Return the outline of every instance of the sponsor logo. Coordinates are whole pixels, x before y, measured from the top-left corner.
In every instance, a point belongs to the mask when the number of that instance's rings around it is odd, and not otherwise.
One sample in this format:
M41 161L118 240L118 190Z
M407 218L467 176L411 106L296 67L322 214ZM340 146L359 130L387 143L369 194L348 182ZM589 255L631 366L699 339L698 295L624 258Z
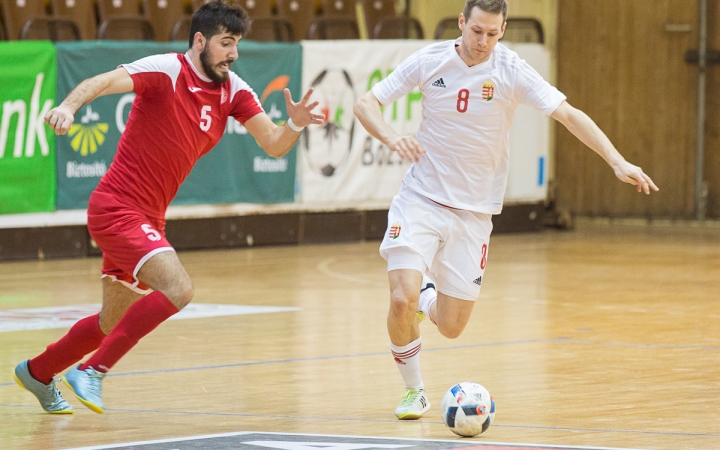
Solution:
M71 146L75 152L79 152L81 156L85 156L96 153L98 149L105 141L105 136L109 129L109 123L99 123L100 118L99 114L93 111L90 105L87 105L85 114L80 120L80 124L73 124L68 132Z
M107 166L105 161L98 161L89 164L85 163L80 163L72 161L68 161L66 165L66 178L98 178L103 176L107 170Z
M202 88L196 87L190 87L188 88L191 93L194 93L202 90Z
M0 159L4 157L9 141L12 116L17 115L12 155L14 158L33 157L35 153L36 141L39 145L42 156L49 156L49 147L44 120L44 116L52 107L53 101L49 99L41 101L41 91L45 74L38 72L29 103L22 99L1 101L0 120Z
M389 229L388 234L388 238L392 239L396 239L400 236L401 230L402 227L400 223L396 222Z
M439 78L439 79L433 82L432 85L433 86L437 87L446 88L446 86L444 83L444 82L443 78Z
M495 89L494 83L490 80L488 80L484 82L482 90L482 96L483 100L488 101L492 100L494 95L494 87Z
M482 276L479 277L474 280L473 281L474 284L481 285L482 281Z
M394 357L395 362L398 364L406 365L406 363L397 357Z
M259 157L255 157L253 161L253 168L254 172L259 173L268 173L283 172L287 172L288 168L288 159L274 159Z

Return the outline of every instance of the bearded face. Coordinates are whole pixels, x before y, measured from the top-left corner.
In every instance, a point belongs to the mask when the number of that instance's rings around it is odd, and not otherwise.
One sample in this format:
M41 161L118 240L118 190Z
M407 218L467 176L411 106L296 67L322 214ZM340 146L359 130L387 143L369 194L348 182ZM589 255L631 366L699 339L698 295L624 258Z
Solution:
M233 61L232 59L223 59L224 55L219 58L214 58L211 50L210 45L206 45L202 52L200 54L200 61L204 72L214 83L224 83L229 78L229 68Z

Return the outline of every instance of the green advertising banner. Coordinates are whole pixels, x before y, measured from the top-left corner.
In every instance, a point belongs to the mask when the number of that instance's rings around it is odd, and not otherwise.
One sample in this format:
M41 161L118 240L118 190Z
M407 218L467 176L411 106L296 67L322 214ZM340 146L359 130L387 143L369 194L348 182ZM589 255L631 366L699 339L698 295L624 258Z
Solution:
M39 212L53 211L55 206L55 142L52 130L44 124L44 116L53 106L55 99L56 59L55 47L49 42L30 41L26 42L0 42L0 103L2 107L0 114L0 214Z
M294 198L296 156L294 150L283 158L276 160L267 156L242 126L233 119L229 119L224 137L210 153L199 161L192 173L181 187L173 204L209 204L246 202L257 203L293 202ZM90 194L111 163L130 111L135 94L129 93L102 97L81 108L76 115L75 124L67 136L57 137L57 178L58 184L57 209L85 209ZM284 123L286 116L282 88L289 87L297 99L299 95L302 51L299 44L256 43L242 41L239 47L239 58L231 68L255 90L269 116L277 123ZM186 43L116 42L85 42L58 43L58 103L82 80L116 68L119 64L132 62L148 55L171 52L184 52L188 48Z

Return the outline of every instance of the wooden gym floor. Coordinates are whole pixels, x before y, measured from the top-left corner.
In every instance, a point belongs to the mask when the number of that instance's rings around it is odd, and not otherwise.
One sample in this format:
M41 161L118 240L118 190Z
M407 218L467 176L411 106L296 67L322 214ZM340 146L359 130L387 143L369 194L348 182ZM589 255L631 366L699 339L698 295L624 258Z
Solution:
M104 383L105 415L97 415L84 408L62 385L61 389L77 412L71 417L44 414L32 396L11 381L14 365L37 354L67 329L0 332L0 449L55 449L240 431L260 431L413 438L454 439L439 418L440 397L454 383L467 380L482 383L494 396L498 408L495 423L485 434L466 442L468 446L491 442L662 449L720 449L720 227L632 226L581 222L575 231L494 235L483 289L465 333L458 340L443 339L428 321L423 322L422 368L433 409L420 421L396 421L392 413L404 388L390 353L385 323L388 300L387 278L377 242L190 252L179 254L195 283L197 303L299 307L294 311L169 321L147 337L116 366ZM100 258L0 263L0 311L98 303Z

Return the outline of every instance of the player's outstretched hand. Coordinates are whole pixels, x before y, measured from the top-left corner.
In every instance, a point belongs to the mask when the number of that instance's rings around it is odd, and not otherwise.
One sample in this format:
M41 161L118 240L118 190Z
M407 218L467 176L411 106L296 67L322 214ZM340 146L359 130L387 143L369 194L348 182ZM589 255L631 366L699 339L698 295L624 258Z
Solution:
M49 125L54 130L56 135L65 135L71 127L74 121L74 112L62 104L50 110L44 117L45 123Z
M649 176L644 173L641 168L623 160L621 163L617 165L614 169L616 176L622 181L636 186L638 192L643 192L646 194L650 194L650 190L659 191L659 188L654 183Z
M412 162L417 162L420 156L425 155L425 151L414 136L404 135L406 136L398 136L390 139L388 144L391 150L397 152L400 157L404 160Z
M296 126L303 127L313 124L323 124L325 119L324 114L318 114L313 112L313 109L319 105L317 101L308 104L309 99L313 92L313 88L310 88L298 103L293 102L289 88L284 88L284 95L286 102L286 108L288 115Z

